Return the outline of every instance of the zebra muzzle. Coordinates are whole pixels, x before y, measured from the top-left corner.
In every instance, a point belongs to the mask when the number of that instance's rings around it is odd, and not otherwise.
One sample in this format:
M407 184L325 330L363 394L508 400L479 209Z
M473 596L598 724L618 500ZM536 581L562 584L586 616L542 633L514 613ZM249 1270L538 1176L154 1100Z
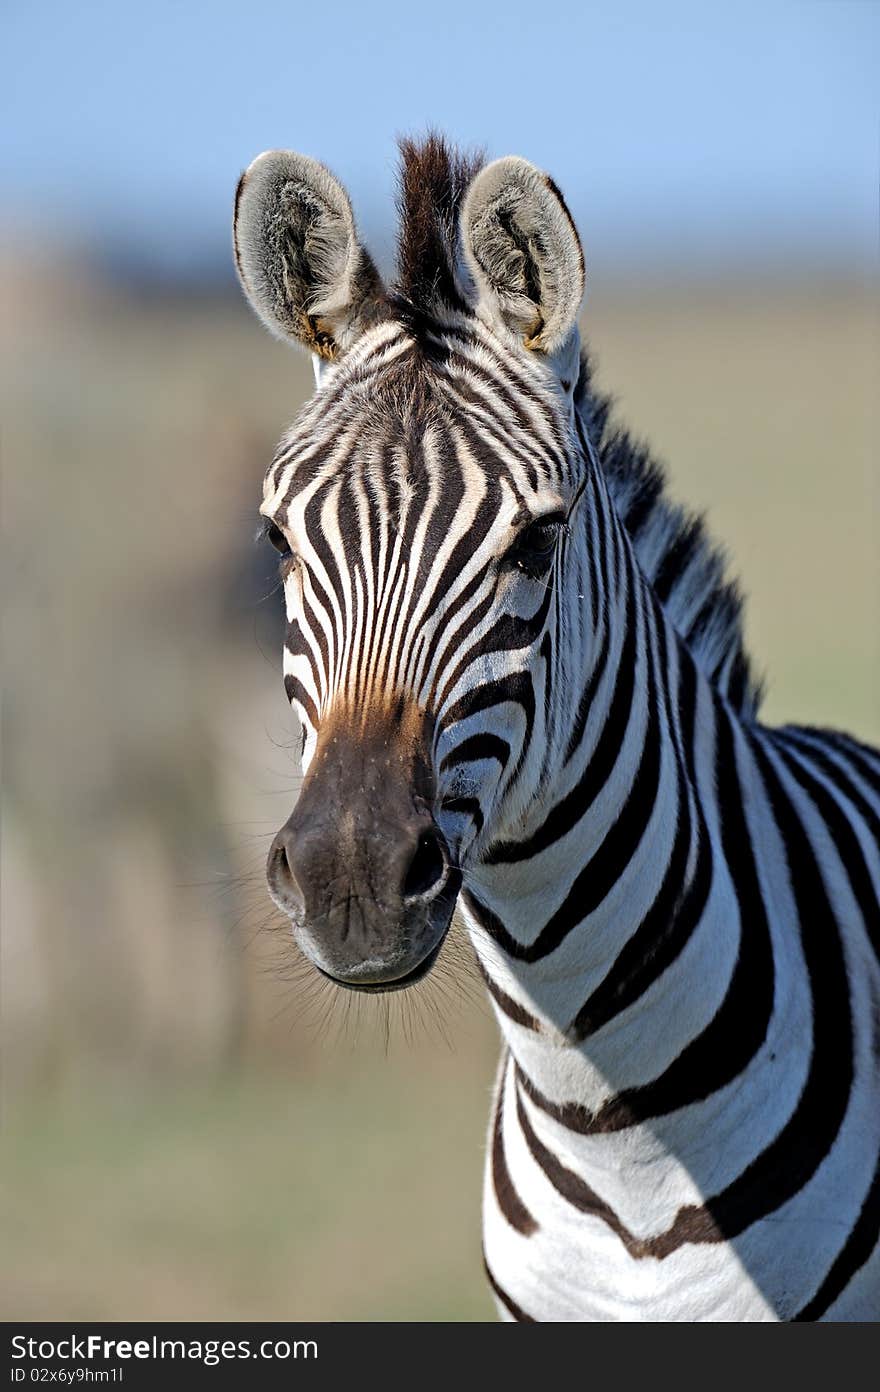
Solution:
M422 978L436 961L450 923L462 878L445 839L432 817L433 781L423 756L386 729L369 737L337 734L320 745L294 811L272 842L266 876L274 903L290 918L298 945L321 973L349 988L379 991L400 989Z

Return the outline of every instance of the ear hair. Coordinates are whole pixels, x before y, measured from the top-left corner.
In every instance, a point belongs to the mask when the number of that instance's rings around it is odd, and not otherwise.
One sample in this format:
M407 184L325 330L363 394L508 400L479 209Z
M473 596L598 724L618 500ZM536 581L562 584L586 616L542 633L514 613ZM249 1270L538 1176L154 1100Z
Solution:
M550 355L562 345L575 326L585 286L583 251L571 216L554 182L527 160L507 156L486 166L472 181L463 204L461 218L462 249L479 293L480 307L522 337L526 347Z
M359 242L349 199L341 184L323 166L308 157L288 151L269 151L257 157L242 176L236 194L233 235L236 266L243 288L251 306L274 335L294 340L324 359L334 359L354 342L368 325L381 317L385 288L371 258Z

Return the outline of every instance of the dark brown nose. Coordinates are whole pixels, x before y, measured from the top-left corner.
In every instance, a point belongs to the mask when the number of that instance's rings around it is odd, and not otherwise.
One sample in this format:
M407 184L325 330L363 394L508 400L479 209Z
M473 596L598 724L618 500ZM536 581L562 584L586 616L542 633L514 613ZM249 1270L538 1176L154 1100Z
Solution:
M374 893L378 904L392 911L429 900L442 890L450 872L449 854L444 837L437 827L423 818L414 818L409 826L382 826L374 844L363 846L353 857L367 872L367 888ZM269 852L267 873L275 897L292 917L307 915L315 920L325 911L328 892L337 881L344 888L345 870L324 833L327 825L319 821L304 825L296 811L275 837ZM363 891L364 885L352 885L351 891Z
M272 841L266 873L274 901L290 916L298 943L321 971L346 985L392 990L419 978L432 964L450 922L461 879L446 842L431 816L432 782L425 759L391 727L367 736L339 731L319 745L294 812Z

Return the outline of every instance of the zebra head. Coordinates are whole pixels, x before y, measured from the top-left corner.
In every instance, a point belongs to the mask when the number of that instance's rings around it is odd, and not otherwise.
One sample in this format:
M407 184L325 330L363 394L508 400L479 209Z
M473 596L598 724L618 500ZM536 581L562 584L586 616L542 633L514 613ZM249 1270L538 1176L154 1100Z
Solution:
M328 170L301 155L276 150L260 156L242 176L235 204L235 253L240 278L252 307L273 333L308 348L316 364L317 390L282 441L266 477L262 510L267 536L280 553L287 616L284 667L286 689L302 726L304 779L297 805L271 845L267 871L271 897L290 918L298 944L322 973L350 987L384 991L408 985L431 969L449 925L463 877L495 839L527 824L547 785L549 751L564 746L574 718L566 666L587 644L591 606L583 604L588 561L585 527L573 525L594 468L573 407L580 355L576 320L584 289L584 256L571 218L553 181L523 159L505 157L479 170L432 137L419 147L404 141L398 279L387 288L358 238L348 196ZM579 597L570 615L563 595Z

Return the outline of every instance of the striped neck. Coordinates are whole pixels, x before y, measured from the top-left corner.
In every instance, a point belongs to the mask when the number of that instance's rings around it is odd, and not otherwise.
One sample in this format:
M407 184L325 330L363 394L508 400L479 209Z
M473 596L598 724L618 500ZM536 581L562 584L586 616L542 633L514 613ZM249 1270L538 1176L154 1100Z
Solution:
M715 736L735 739L734 721L684 646L639 567L628 535L619 521L599 470L590 474L579 589L586 617L582 629L555 640L551 687L565 691L564 669L586 673L577 699L561 703L564 718L547 740L558 762L542 771L543 795L523 816L515 833L494 840L466 873L463 906L499 1021L528 1086L552 1099L575 1099L585 1125L611 1129L632 1124L638 1112L638 1090L671 1063L712 1016L738 953L738 916L722 909L727 880L712 873L721 829L710 822L716 771Z

